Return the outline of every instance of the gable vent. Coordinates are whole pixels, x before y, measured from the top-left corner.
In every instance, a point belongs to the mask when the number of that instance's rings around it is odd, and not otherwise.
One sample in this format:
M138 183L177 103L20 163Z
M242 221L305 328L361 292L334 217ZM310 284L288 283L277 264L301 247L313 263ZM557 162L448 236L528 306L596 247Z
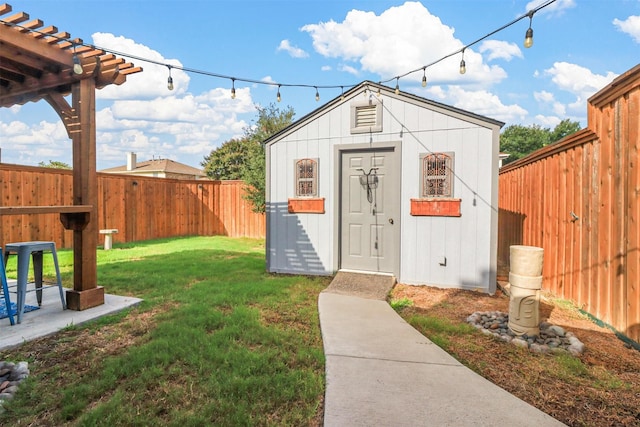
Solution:
M366 106L356 107L356 120L355 127L361 127L365 126L367 127L371 127L376 125L376 105Z
M364 102L359 102L351 105L351 133L382 132L382 100L378 100L376 103Z

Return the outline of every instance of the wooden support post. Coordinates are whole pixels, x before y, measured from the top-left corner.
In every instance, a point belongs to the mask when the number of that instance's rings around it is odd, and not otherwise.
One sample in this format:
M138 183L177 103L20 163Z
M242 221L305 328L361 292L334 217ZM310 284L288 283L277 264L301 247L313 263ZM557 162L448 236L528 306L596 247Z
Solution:
M97 261L98 227L96 210L97 202L96 145L95 110L95 81L92 77L73 84L72 92L72 102L73 110L76 114L79 126L71 130L73 150L73 205L91 205L91 211L82 219L86 221L86 225L82 226L75 220L74 235L74 289L67 292L67 304L69 309L82 310L104 304L104 289L97 286Z

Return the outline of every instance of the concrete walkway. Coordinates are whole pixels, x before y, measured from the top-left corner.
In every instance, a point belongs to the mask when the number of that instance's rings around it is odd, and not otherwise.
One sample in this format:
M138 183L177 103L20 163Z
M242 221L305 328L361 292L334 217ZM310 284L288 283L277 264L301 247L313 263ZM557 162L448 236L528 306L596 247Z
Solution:
M326 360L326 387L324 417L324 426L534 426L538 427L559 426L563 424L483 378L461 364L410 326L383 300L348 295L342 290L335 292L331 285L319 298L319 313ZM354 286L354 279L350 278L350 287Z

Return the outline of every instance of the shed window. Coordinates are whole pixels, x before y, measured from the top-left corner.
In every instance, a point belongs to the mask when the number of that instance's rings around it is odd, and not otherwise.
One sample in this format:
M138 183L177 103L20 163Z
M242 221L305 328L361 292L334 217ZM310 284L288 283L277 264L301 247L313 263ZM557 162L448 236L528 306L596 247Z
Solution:
M296 197L315 197L318 193L318 160L309 158L297 160L295 163L295 179Z
M454 153L431 153L421 155L421 175L422 179L421 186L421 198L453 197L453 167Z

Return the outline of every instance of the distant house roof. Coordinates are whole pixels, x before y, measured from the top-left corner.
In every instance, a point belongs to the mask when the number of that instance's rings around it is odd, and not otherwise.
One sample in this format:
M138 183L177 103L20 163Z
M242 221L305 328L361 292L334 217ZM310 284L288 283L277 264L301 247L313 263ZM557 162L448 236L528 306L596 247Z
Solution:
M132 170L128 170L127 165L101 170L100 172L118 174L156 176L162 176L168 178L178 178L181 176L188 176L194 179L199 179L207 176L202 170L168 159L154 159L141 162L137 162Z

